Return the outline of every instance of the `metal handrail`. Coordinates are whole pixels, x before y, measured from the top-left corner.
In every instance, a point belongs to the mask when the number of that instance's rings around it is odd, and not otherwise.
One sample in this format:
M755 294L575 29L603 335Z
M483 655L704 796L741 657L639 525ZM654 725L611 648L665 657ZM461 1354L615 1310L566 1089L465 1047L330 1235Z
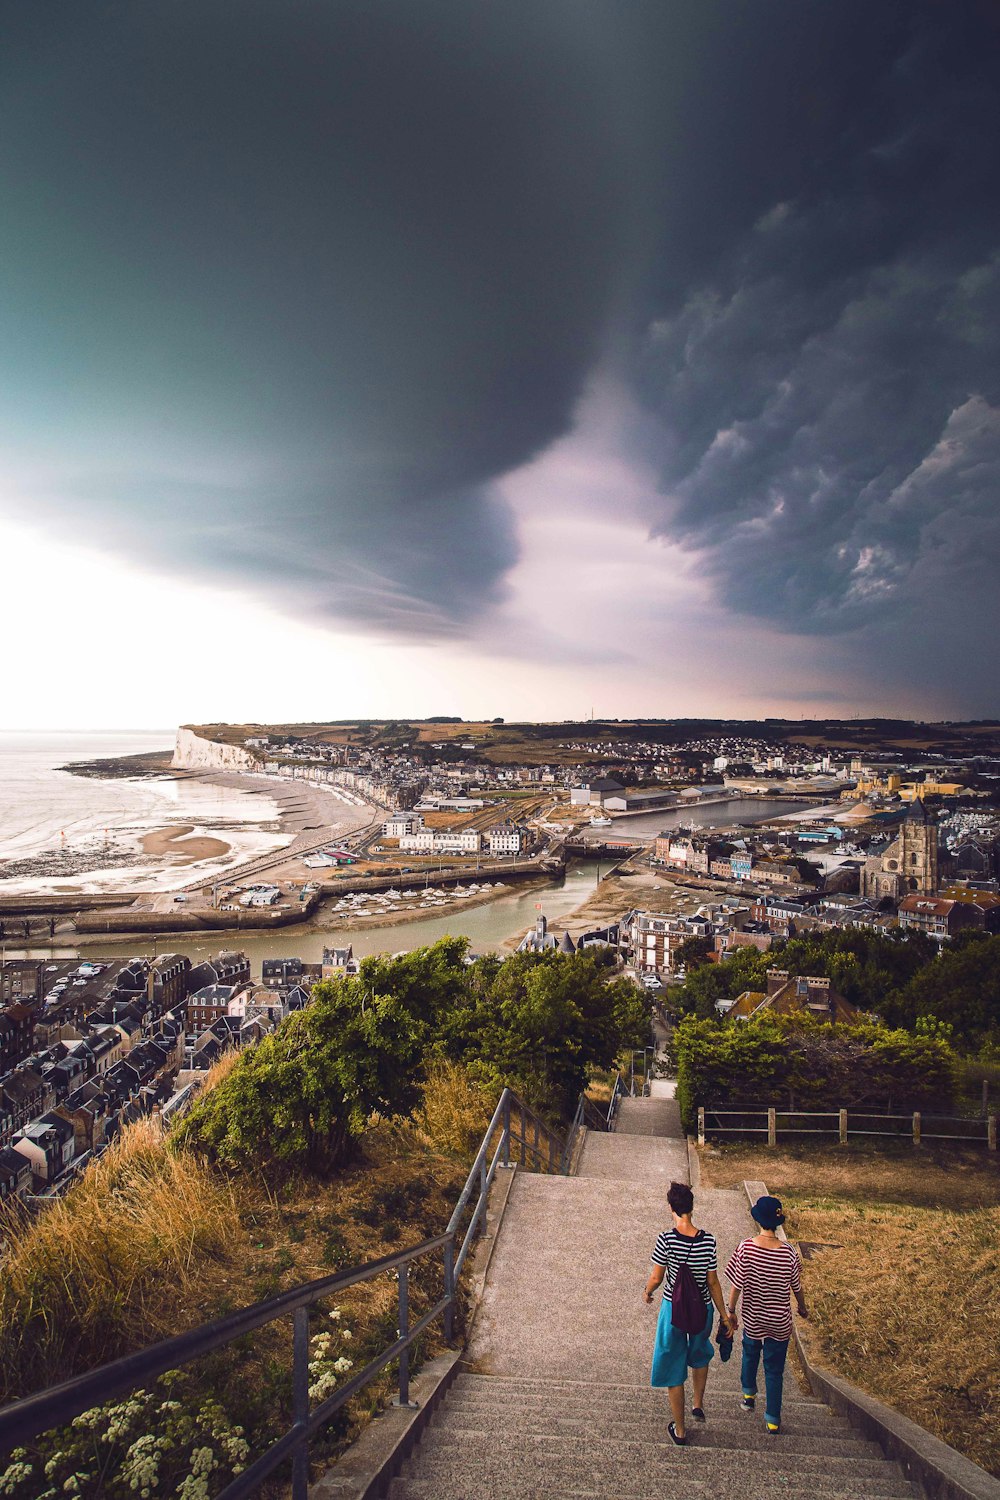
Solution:
M573 1119L568 1130L564 1148L560 1159L559 1170L562 1175L567 1175L570 1171L577 1136L580 1130L585 1128L606 1133L611 1127L611 1118L610 1111L604 1112L584 1091L580 1094ZM620 1083L620 1074L616 1082Z
M607 1114L607 1131L613 1130L621 1099L626 1093L622 1073L617 1071Z
M293 1424L261 1455L222 1490L216 1500L245 1500L286 1460L292 1458L292 1500L308 1500L308 1440L329 1418L394 1360L399 1360L398 1404L409 1406L409 1349L434 1321L443 1316L445 1341L452 1342L458 1281L478 1229L484 1224L490 1187L500 1166L511 1167L510 1141L519 1142L522 1166L530 1154L552 1171L562 1169L556 1164L563 1139L509 1088L504 1089L445 1232L408 1249L314 1280L136 1352L0 1408L0 1454L24 1445L40 1434L69 1423L75 1416L224 1346L284 1316L293 1317ZM309 1309L319 1301L356 1284L395 1270L398 1283L398 1337L347 1383L314 1408L309 1407ZM412 1325L409 1320L409 1265L437 1251L443 1252L444 1295ZM455 1254L462 1216L478 1187L473 1214ZM512 1105L520 1112L520 1133L511 1128ZM534 1141L527 1139L528 1121L534 1126ZM499 1130L499 1138L490 1157L490 1145ZM544 1134L548 1146L543 1150L538 1143Z

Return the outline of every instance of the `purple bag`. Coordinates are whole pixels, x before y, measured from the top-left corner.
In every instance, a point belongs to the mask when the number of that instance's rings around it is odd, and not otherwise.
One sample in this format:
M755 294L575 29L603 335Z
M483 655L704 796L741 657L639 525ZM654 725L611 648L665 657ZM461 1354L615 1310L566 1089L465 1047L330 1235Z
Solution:
M702 1230L690 1242L686 1259L679 1267L676 1273L671 1294L671 1326L689 1335L701 1333L705 1328L707 1316L706 1307L697 1283L687 1263L694 1245L702 1238Z

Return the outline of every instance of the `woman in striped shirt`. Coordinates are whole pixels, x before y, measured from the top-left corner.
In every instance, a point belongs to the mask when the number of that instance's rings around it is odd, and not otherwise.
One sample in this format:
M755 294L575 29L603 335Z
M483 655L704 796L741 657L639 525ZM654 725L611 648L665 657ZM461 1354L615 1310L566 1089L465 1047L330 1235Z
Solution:
M682 1447L687 1441L685 1425L685 1383L689 1367L692 1373L693 1399L692 1414L697 1421L705 1421L703 1402L709 1363L714 1353L711 1340L713 1300L723 1322L729 1325L717 1271L717 1249L715 1237L694 1226L691 1217L695 1200L689 1184L672 1182L667 1195L675 1226L659 1235L651 1256L653 1264L644 1293L646 1303L651 1304L657 1287L664 1285L652 1359L651 1384L657 1388L667 1387L672 1417L667 1429L674 1444ZM685 1265L690 1269L705 1308L705 1325L699 1333L687 1333L672 1325L672 1295L679 1268Z
M725 1272L733 1287L729 1300L729 1316L735 1327L737 1301L743 1294L742 1405L748 1412L755 1408L758 1368L763 1354L766 1396L765 1427L771 1435L779 1434L783 1384L783 1374L792 1327L790 1293L795 1295L799 1316L809 1317L801 1288L798 1256L793 1248L776 1234L785 1217L779 1199L762 1195L750 1210L761 1231L758 1236L743 1241L732 1254Z

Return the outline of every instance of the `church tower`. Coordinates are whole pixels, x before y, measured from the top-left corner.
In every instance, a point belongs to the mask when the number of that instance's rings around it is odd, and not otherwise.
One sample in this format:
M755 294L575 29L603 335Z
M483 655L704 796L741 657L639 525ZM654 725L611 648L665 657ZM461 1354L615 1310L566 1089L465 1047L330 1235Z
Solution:
M920 797L916 797L908 810L899 835L899 871L903 896L910 893L933 894L937 890L939 882L938 863L938 830L935 815L928 810Z
M908 808L896 838L883 852L869 857L866 861L861 881L862 895L877 900L888 897L897 902L907 895L913 893L928 895L935 893L939 885L938 830L935 815L927 809L921 798L916 798Z

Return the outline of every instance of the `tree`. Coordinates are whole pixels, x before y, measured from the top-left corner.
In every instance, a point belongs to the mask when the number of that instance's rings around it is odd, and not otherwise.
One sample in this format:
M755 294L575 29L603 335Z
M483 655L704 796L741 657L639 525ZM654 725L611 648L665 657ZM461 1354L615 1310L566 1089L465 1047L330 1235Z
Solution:
M312 1005L288 1017L276 1032L242 1054L228 1076L198 1102L177 1128L174 1139L226 1167L242 1167L281 1162L321 1171L333 1169L345 1161L373 1110L392 1115L410 1110L419 1098L419 1071L424 1035L421 1026L398 1000L388 995L367 994L358 980L327 981L315 987Z
M888 1013L897 1023L913 1027L922 1018L932 1018L951 1025L956 1042L967 1048L977 1049L1000 1029L1000 937L976 933L945 946L936 961L925 966L889 998Z

